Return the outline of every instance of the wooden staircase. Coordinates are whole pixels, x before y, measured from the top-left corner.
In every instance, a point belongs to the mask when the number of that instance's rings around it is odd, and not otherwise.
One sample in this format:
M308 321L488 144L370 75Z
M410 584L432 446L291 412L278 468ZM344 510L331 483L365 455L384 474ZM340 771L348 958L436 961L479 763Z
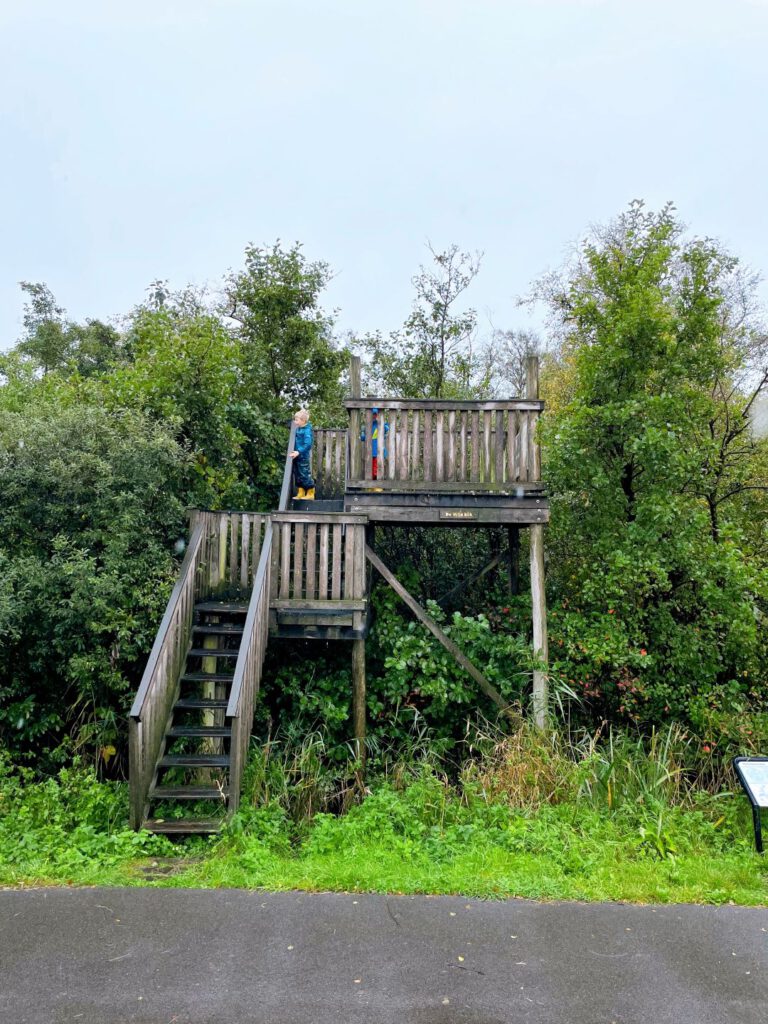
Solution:
M141 827L150 831L181 834L214 832L220 828L225 818L230 792L230 777L232 728L225 718L241 644L248 607L246 603L210 600L195 605L191 639L179 685L179 695L173 706L148 794L151 815L142 820ZM193 813L178 815L181 807L191 807Z
M376 523L448 526L499 525L509 530L510 545L520 526L530 527L534 651L546 662L546 630L542 526L550 517L542 483L536 427L543 405L538 399L537 369L529 359L527 398L486 402L360 398L359 360L354 356L350 373L349 430L316 430L313 463L318 500L296 500L291 498L295 428L291 428L278 507L272 515L246 511L193 511L189 545L129 715L131 827L178 834L214 832L237 810L268 637L350 641L352 649L354 735L362 760L365 748L365 639L369 626L371 565L504 712L503 699L401 585L368 544ZM534 703L537 725L545 725L546 673L534 669ZM372 447L362 439L372 436L374 406L383 442L374 469Z

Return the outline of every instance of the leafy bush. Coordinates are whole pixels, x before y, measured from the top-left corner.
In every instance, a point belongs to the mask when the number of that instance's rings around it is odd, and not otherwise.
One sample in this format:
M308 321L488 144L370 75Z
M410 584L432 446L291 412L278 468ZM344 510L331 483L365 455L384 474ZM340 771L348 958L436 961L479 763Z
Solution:
M137 857L172 853L174 848L167 839L144 832L136 834L127 827L127 787L124 783L100 782L92 769L87 769L78 762L41 782L31 770L13 767L6 755L0 758L0 878L11 883L18 878L72 880L94 882L109 876L110 871Z

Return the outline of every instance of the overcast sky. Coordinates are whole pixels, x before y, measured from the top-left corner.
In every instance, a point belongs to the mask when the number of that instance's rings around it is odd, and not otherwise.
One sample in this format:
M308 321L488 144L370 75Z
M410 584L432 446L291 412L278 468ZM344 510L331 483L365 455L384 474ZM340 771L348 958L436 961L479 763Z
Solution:
M327 293L327 307L338 307L341 329L395 329L409 313L413 272L428 259L425 243L484 251L483 267L469 295L485 326L520 327L529 321L514 301L540 273L557 265L590 224L613 218L636 196L656 208L670 198L695 234L716 236L756 270L768 271L766 197L768 110L768 0L164 0L117 2L0 0L0 349L14 343L20 332L21 280L46 281L72 318L121 315L142 299L150 280L167 277L173 287L215 281L230 267L239 266L245 244L301 240L308 258L327 260L337 275Z

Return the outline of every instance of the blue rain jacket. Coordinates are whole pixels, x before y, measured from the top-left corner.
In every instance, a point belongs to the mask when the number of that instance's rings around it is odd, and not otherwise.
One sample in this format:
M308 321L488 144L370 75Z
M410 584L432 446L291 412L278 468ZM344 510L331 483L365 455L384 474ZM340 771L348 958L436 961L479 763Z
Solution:
M295 437L295 450L299 452L298 458L302 460L308 459L312 449L313 443L313 430L310 422L305 425L296 428Z

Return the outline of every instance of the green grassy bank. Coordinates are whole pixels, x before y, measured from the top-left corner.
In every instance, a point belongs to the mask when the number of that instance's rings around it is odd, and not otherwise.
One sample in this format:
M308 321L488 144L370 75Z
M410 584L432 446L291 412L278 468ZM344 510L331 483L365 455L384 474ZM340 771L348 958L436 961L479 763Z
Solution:
M605 751L594 747L577 763L555 744L519 734L450 781L433 765L421 762L373 781L365 800L352 801L345 814L306 813L308 788L319 780L293 777L281 791L264 792L264 761L254 753L245 806L220 836L175 841L127 829L126 785L100 782L84 768L70 768L43 782L6 764L0 777L0 884L11 886L48 884L219 887L409 893L456 894L486 898L519 897L542 899L768 904L768 863L754 852L750 815L742 794L721 787L716 794L688 784L672 766L671 745L639 749L628 744L608 762Z

